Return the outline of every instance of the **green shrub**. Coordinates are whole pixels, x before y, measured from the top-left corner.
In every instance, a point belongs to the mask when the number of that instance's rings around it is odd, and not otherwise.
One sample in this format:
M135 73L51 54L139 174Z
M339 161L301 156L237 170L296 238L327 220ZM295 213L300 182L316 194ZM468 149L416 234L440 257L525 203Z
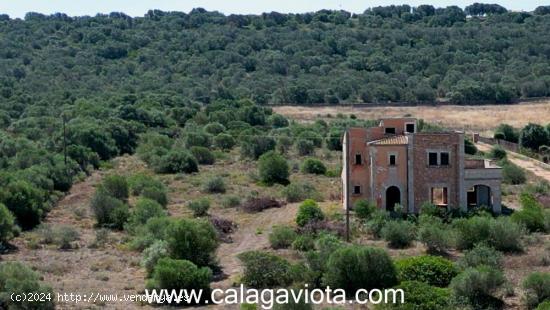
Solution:
M342 149L342 138L344 131L344 129L338 128L332 127L334 128L331 128L327 136L326 141L326 147L330 150L337 151L341 151Z
M217 122L213 122L208 124L204 127L205 132L210 133L208 134L216 135L221 133L226 130L225 126Z
M295 250L301 251L305 252L313 250L315 247L315 240L311 235L307 234L308 235L301 235L296 238L292 244L292 248Z
M293 228L288 226L273 226L272 231L269 236L269 240L270 244L273 249L286 248L292 245L297 236L297 235Z
M522 192L519 197L520 202L522 207L525 209L529 209L534 208L534 209L538 208L542 208L542 206L536 199L533 194L526 192Z
M194 158L196 159L199 164L204 165L211 165L215 163L215 158L213 154L208 148L200 146L194 146L190 148L190 151Z
M117 206L113 209L109 215L109 222L108 226L114 229L121 230L123 229L128 220L130 216L130 213L128 205L124 204L122 204Z
M276 142L276 150L281 153L284 154L288 153L291 148L293 144L293 139L285 135L281 135L277 137Z
M258 308L256 304L252 304L250 303L244 304L244 303L240 305L240 310L257 310L257 308Z
M506 158L507 154L505 149L501 146L500 145L496 145L492 147L489 153L489 157L492 159L499 160Z
M381 236L381 232L384 227L389 220L390 222L390 218L389 213L383 210L375 210L377 211L373 212L370 218L365 225L368 232L372 234L375 238L380 238Z
M450 287L454 293L459 298L463 298L471 303L476 308L486 309L482 305L489 303L495 298L492 295L499 287L505 283L505 278L501 271L487 266L482 266L475 268L469 268L458 275L451 281Z
M549 134L543 126L538 124L530 123L521 129L519 137L519 142L522 147L534 150L538 150L540 146L548 144L549 140Z
M212 278L212 272L209 268L205 267L200 268L188 260L181 260L166 258L162 258L158 260L153 272L151 279L148 283L148 288L155 289L180 290L189 290L194 289L209 293L210 289L210 282Z
M324 220L325 216L314 200L307 199L300 205L297 213L296 222L298 226L302 227L311 222L320 221Z
M166 207L168 203L168 198L167 191L165 187L145 187L140 195L144 198L145 198L153 200L160 204L162 207Z
M322 258L326 261L328 261L329 256L336 250L342 247L343 245L342 241L336 236L332 234L322 233L315 242L315 249L320 253Z
M285 158L275 152L271 151L260 156L258 163L259 174L261 181L266 184L271 185L275 183L279 183L284 185L288 184L289 172L289 167L287 162Z
M405 304L388 304L381 309L399 309L406 310L413 309L432 310L449 309L449 305L451 298L451 293L449 289L431 286L423 282L413 281L405 281L393 288L403 290L405 298Z
M458 266L463 269L479 267L484 265L492 268L501 269L502 265L503 256L500 252L489 246L482 244L478 244L470 250L465 252L463 257L460 258L458 262Z
M398 283L396 269L390 257L384 250L377 248L358 246L348 246L336 250L331 254L326 266L326 271L323 278L324 284L333 288L340 288L345 290L348 295L353 295L359 288L370 290L375 288L380 289L390 287Z
M502 217L495 219L485 216L477 216L467 219L456 219L453 224L457 233L457 245L459 249L469 249L478 243L484 242L498 250L505 251L517 251L521 250L521 240L524 235L524 231L521 226L512 221L510 218Z
M207 266L212 262L216 248L218 247L218 242L216 232L211 222L191 219L180 219L171 223L166 232L169 253L171 258L188 260L199 266Z
M435 217L440 217L440 218L444 216L445 211L444 209L433 204L428 202L424 202L420 207L420 213L423 215L427 215Z
M541 303L537 306L536 310L550 310L550 300L546 300L548 301L545 301Z
M210 207L210 201L206 198L201 198L190 202L187 206L193 213L194 217L199 217L206 216Z
M133 228L133 227L143 225L151 218L156 217L160 217L167 216L163 208L160 204L153 200L145 198L140 198L137 202L135 206L132 210L128 223L129 226Z
M300 156L304 156L313 154L315 150L315 146L313 142L305 139L298 139L295 144L296 148L297 151Z
M8 185L0 189L0 203L3 203L11 212L15 218L18 225L25 230L30 229L39 224L44 213L43 194L40 190L25 181L16 181L8 183Z
M231 135L223 133L221 133L214 137L214 146L215 146L220 149L225 151L230 150L235 146L236 142L234 138Z
M498 217L493 223L491 230L490 238L488 242L491 245L496 249L500 251L511 252L518 251L522 251L522 240L525 234L525 230L522 226L517 224L507 217Z
M273 137L262 135L256 134L248 135L244 136L241 136L240 142L241 148L241 152L242 156L247 158L258 159L261 155L271 151L275 149L276 143Z
M507 163L503 165L502 170L503 182L507 184L518 185L518 184L522 184L526 182L526 177L525 172L523 169L516 165L510 162L507 162Z
M520 210L513 213L511 217L513 221L524 226L528 230L531 232L542 232L546 231L545 222L545 218L543 210L541 205L537 201L532 194L526 192L520 193L520 202L523 208Z
M72 248L71 243L79 239L79 234L77 230L70 226L64 225L57 225L41 224L36 231L40 236L42 238L41 242L47 244L53 244L57 245L61 249L68 249Z
M51 310L55 309L54 300L54 294L51 288L40 281L40 277L37 273L21 263L17 262L0 262L0 307L3 309L13 309L17 310L22 309L30 309ZM41 301L31 301L28 299L18 302L12 299L12 295L33 294L46 295L50 294L53 298L49 301L47 300Z
M305 294L300 295L300 291L302 287L289 288L289 294L293 295L298 297L296 299L292 298L289 299L288 303L279 303L275 302L272 309L275 310L313 310L314 308L311 302L306 302ZM324 310L331 310L330 308L324 308Z
M427 248L429 253L444 253L450 248L453 243L453 231L447 227L440 218L429 215L422 214L419 218L418 235L418 240L424 244Z
M458 270L451 261L441 257L425 255L427 256L417 256L405 258L397 261L396 266L400 281L418 281L426 283L433 286L444 287L448 286L452 279L454 277L458 274Z
M277 128L288 127L289 123L289 122L285 116L278 114L272 114L272 115L268 117L268 124L274 128Z
M297 135L298 140L299 139L303 139L309 141L311 141L314 146L314 147L318 148L322 147L323 138L322 137L317 131L309 130L305 130L301 132Z
M187 130L184 135L183 140L184 145L188 148L192 148L193 146L210 147L211 143L211 135L204 132Z
M124 214L128 215L128 208L122 201L111 196L103 190L101 189L95 192L90 204L91 208L94 213L98 226L101 226L113 228L122 229L123 225L127 218L127 216L124 220Z
M464 139L464 143L465 153L467 154L474 155L478 152L477 148L473 142L469 139Z
M343 246L343 243L335 236L331 234L321 233L315 243L315 251L311 251L304 253L309 270L308 274L303 276L307 278L307 282L317 287L322 287L322 275L326 272L328 259L332 253Z
M109 175L104 178L100 186L100 189L110 196L123 201L128 199L129 195L129 186L127 181L124 176L116 175Z
M353 209L357 217L364 220L368 219L377 209L375 205L370 203L369 201L364 199L359 199L355 204Z
M19 230L15 223L15 218L7 208L7 207L0 203L0 247L4 243L6 243L14 237L18 235Z
M227 208L231 208L239 206L241 204L241 200L238 196L234 195L230 195L223 197L223 198L221 203L223 207Z
M158 261L162 258L168 257L169 253L168 252L168 245L166 241L162 240L157 240L150 246L143 251L142 255L141 264L145 269L148 275L151 275Z
M396 220L398 221L388 221L384 226L381 231L381 236L388 242L390 247L399 248L404 248L410 246L415 239L416 229L414 224L408 221Z
M293 182L285 187L282 191L282 194L285 198L287 202L298 202L302 201L306 199L317 199L321 198L321 195L315 188L311 183L305 182Z
M514 143L518 143L519 137L519 131L511 126L512 125L505 124L501 124L495 129L495 133L494 137L497 138L497 135L501 137L499 138Z
M530 309L534 308L538 305L544 301L550 300L550 273L546 272L533 272L524 280L522 285L525 291L524 302Z
M326 172L326 167L323 163L323 162L317 159L313 158L308 158L304 160L304 161L301 168L302 172L312 174L317 174L324 175Z
M458 219L453 222L453 225L457 233L457 247L460 249L468 249L472 248L476 244L485 241L489 240L490 235L492 227L491 228L493 219L488 217L476 216L468 219L464 218Z
M161 173L190 173L199 172L198 163L195 157L190 153L186 151L180 150L171 150L154 163L154 168L156 172Z
M159 240L163 240L167 239L168 235L168 229L174 220L173 218L169 217L158 217L149 219L146 224L140 227L136 227L136 232L133 234L134 236L130 243L130 248L141 251L150 246L155 242Z
M244 273L241 279L244 284L253 288L267 288L285 286L289 285L292 281L291 272L291 265L284 259L278 256L268 253L257 251L248 251L238 255L238 258L242 261L244 268Z
M132 194L136 196L141 195L144 190L148 188L161 188L161 189L165 188L164 184L152 176L142 173L136 173L128 178L128 185L130 190Z
M226 186L223 178L218 176L215 176L210 178L204 183L203 187L203 191L207 192L208 193L225 193L226 191Z

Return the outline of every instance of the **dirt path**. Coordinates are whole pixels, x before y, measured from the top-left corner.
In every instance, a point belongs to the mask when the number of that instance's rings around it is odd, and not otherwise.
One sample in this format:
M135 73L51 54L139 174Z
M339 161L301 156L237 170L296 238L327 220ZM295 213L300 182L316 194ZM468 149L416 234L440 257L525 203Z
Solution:
M19 249L13 253L2 256L2 260L23 262L42 274L45 282L53 287L55 301L58 293L78 293L83 295L98 294L118 294L119 299L124 294L135 294L143 291L144 285L144 273L139 264L139 255L124 249L122 245L122 234L110 232L105 246L96 247L96 231L89 205L90 200L95 190L94 186L98 184L105 172L97 171L83 181L74 185L70 191L47 216L44 222L53 227L61 225L70 226L77 230L80 236L75 249L69 250L60 250L54 245L45 245L38 242L39 237L36 231L26 232L12 242ZM56 309L123 309L144 308L132 302L101 302L97 300L95 304L82 302L78 304L67 302L56 302Z
M242 271L242 267L237 255L243 252L254 250L266 250L270 249L268 237L273 225L290 225L293 223L299 204L288 204L280 208L269 209L259 213L251 214L244 213L235 209L229 210L218 210L212 211L215 215L229 219L237 223L238 227L237 231L231 235L233 243L222 243L218 249L216 255L222 268L224 273L228 275L228 278L219 282L213 283L212 287L228 288L235 282L236 278Z
M518 166L531 172L537 176L542 178L550 182L550 165L541 162L523 155L513 152L507 150L508 158L510 161ZM478 149L484 152L487 152L491 150L492 146L484 143L479 142L475 145L479 148Z

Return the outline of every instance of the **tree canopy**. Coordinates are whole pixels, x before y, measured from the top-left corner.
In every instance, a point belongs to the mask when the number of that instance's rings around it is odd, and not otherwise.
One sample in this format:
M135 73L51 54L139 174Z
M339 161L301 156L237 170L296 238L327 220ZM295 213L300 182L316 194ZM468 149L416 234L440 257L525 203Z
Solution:
M195 9L188 13L151 10L142 17L130 17L122 13L101 14L90 16L71 17L61 13L50 15L29 12L24 19L13 19L6 15L0 16L0 103L8 108L8 116L13 117L27 112L41 118L39 110L25 111L26 104L37 102L45 108L49 105L75 104L83 98L123 97L116 99L120 118L162 124L166 121L164 115L135 104L140 97L149 96L148 102L164 105L180 106L183 100L208 103L216 99L248 99L261 104L273 103L316 104L322 103L450 100L457 103L505 102L522 97L550 96L550 72L547 67L550 45L550 19L548 6L540 6L533 12L511 12L499 5L475 3L463 10L455 6L437 8L427 4L414 7L406 5L368 8L363 14L329 10L300 14L265 13L260 15L224 15L218 12ZM106 141L103 152L110 153L112 141ZM176 112L184 118L186 110Z

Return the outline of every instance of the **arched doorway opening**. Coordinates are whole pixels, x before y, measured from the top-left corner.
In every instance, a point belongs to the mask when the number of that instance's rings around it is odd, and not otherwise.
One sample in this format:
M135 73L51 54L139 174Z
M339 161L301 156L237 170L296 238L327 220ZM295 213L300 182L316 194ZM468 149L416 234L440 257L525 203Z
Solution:
M493 203L492 200L492 195L491 188L486 185L478 184L480 185L475 185L468 190L467 195L467 202L469 208L474 207L480 207L484 206L490 208L491 208Z
M400 192L399 188L395 186L392 186L386 189L386 211L395 211L395 205L401 203L401 199Z

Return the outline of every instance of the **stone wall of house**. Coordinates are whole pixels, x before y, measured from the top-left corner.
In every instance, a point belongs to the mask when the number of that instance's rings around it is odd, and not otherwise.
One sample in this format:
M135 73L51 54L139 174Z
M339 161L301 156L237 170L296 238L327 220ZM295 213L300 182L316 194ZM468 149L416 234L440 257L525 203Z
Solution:
M407 174L407 145L372 145L370 148L374 164L373 179L371 190L374 194L372 197L371 201L375 202L379 208L384 209L386 208L386 192L389 187L394 186L399 187L401 205L406 206L408 205ZM396 164L393 166L390 165L389 160L390 155L396 155Z
M410 168L412 176L409 181L410 189L410 197L414 197L413 203L409 211L419 212L419 208L423 203L431 200L431 189L435 187L446 187L449 207L459 207L465 199L465 192L462 184L464 169L464 139L463 134L457 133L419 133L409 138L410 148ZM435 152L448 151L450 156L448 166L439 166L433 167L428 165L428 154L430 151Z
M369 199L370 195L369 170L369 164L368 162L369 154L367 146L367 140L368 130L363 128L349 128L349 150L350 188L350 203L352 204L359 199ZM361 190L361 194L354 194L354 186L360 186ZM361 155L361 164L356 164L356 155Z

